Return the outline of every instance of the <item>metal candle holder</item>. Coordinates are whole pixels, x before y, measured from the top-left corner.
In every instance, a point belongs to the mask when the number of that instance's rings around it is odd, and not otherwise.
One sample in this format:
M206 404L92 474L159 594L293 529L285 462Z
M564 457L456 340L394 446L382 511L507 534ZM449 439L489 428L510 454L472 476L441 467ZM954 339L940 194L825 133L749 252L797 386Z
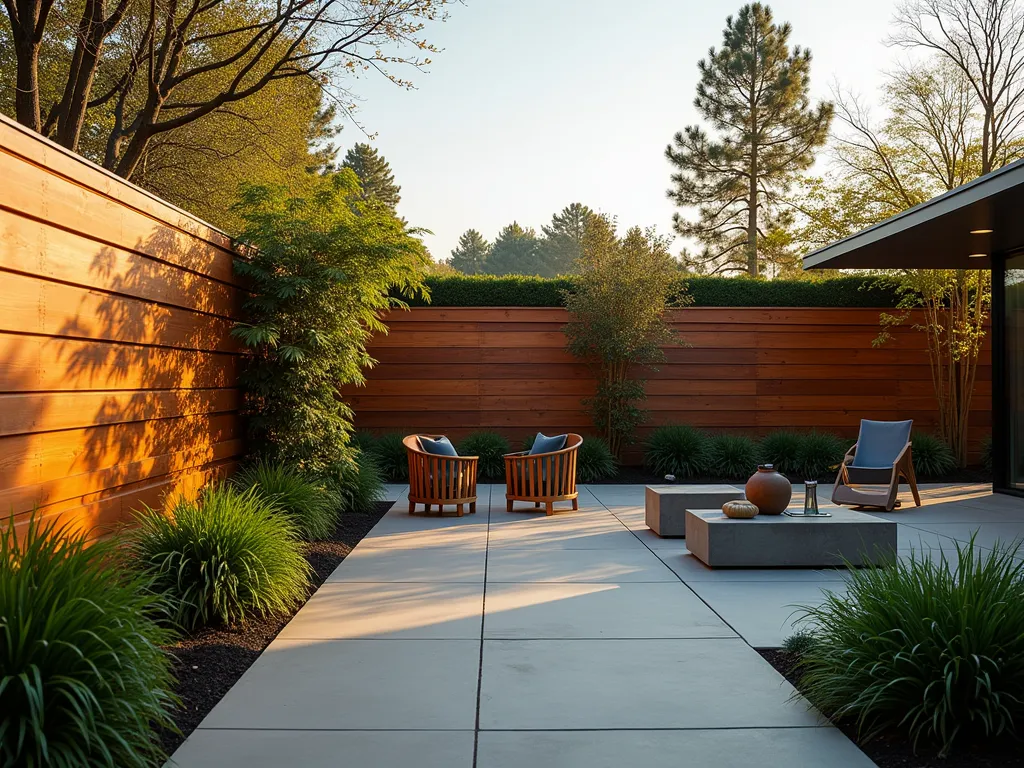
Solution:
M802 512L786 510L783 514L793 517L831 517L830 513L820 511L818 507L817 494L817 489L818 483L814 480L807 480L805 483L805 494L804 507Z

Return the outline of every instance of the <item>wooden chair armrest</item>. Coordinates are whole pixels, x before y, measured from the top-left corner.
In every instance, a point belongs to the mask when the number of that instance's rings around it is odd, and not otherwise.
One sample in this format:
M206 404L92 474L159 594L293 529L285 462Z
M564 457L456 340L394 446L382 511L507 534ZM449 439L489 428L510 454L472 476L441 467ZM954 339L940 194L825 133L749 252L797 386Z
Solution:
M515 452L504 454L504 458L514 458L529 455L529 450L525 451Z

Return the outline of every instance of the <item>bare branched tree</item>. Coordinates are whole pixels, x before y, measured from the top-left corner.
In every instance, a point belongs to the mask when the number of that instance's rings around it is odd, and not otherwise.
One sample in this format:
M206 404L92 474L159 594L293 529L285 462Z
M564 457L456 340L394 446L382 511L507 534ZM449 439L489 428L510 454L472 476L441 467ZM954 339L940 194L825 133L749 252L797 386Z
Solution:
M67 15L77 4L55 10L60 0L2 0L10 20L17 70L16 119L77 152L87 124L90 134L103 134L100 146L93 152L106 168L130 179L154 137L188 124L256 94L270 84L288 78L309 78L316 82L330 100L349 101L348 78L364 71L378 72L400 86L412 87L396 73L396 64L422 69L435 49L423 37L424 23L445 18L447 0L85 0L77 26L67 23ZM58 62L57 78L64 83L60 98L46 105L40 101L40 57L46 38L57 38L71 55Z
M981 173L985 174L1007 162L1012 140L1019 134L1024 120L1024 11L1019 0L905 0L898 10L896 18L897 30L890 38L890 43L908 49L923 49L937 55L958 69L973 89L982 112L980 160Z

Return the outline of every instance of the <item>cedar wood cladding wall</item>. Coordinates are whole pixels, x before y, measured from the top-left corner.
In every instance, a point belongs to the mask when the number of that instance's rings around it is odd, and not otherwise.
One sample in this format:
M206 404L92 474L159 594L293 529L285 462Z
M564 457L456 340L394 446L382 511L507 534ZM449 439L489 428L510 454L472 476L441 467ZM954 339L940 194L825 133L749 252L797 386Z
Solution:
M13 510L22 524L32 507L98 533L126 517L132 507L158 504L165 493L185 490L232 469L243 448L236 382L240 350L228 333L240 299L232 274L231 242L220 232L5 119L0 119L0 390L0 510L5 516Z
M874 349L880 310L832 308L691 308L674 311L673 324L690 347L667 349L668 362L647 375L649 422L640 432L641 439L658 423L687 423L714 431L762 434L776 429L825 430L854 438L861 418L889 419L914 418L916 428L934 432L936 410L923 334L908 327L897 329L893 341ZM533 432L592 431L590 419L579 401L595 390L588 369L564 351L566 310L523 308L418 308L389 315L390 335L375 338L370 352L381 363L368 373L368 386L344 390L357 412L357 426L374 432L401 431L442 432L458 438L476 430L497 430L516 441ZM991 424L991 369L986 345L970 416L971 453L974 461ZM625 456L630 463L640 459L636 445Z

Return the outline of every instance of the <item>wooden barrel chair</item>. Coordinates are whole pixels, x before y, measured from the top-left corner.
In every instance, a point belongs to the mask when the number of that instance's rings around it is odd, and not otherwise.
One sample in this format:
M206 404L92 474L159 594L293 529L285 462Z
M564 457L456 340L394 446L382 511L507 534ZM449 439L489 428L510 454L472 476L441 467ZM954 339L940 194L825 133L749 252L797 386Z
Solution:
M573 510L578 510L578 495L576 481L577 455L583 440L580 435L569 433L563 449L554 452L531 454L529 450L505 455L507 510L511 512L515 501L533 502L535 507L545 506L546 515L553 515L555 502L571 501Z
M414 515L417 503L424 505L424 512L429 513L435 504L439 515L443 514L444 506L455 506L457 515L461 517L467 504L470 513L476 513L478 456L449 456L434 454L423 450L418 435L410 435L403 439L408 459L410 485L409 496L409 513ZM435 435L423 435L435 440L443 436Z

